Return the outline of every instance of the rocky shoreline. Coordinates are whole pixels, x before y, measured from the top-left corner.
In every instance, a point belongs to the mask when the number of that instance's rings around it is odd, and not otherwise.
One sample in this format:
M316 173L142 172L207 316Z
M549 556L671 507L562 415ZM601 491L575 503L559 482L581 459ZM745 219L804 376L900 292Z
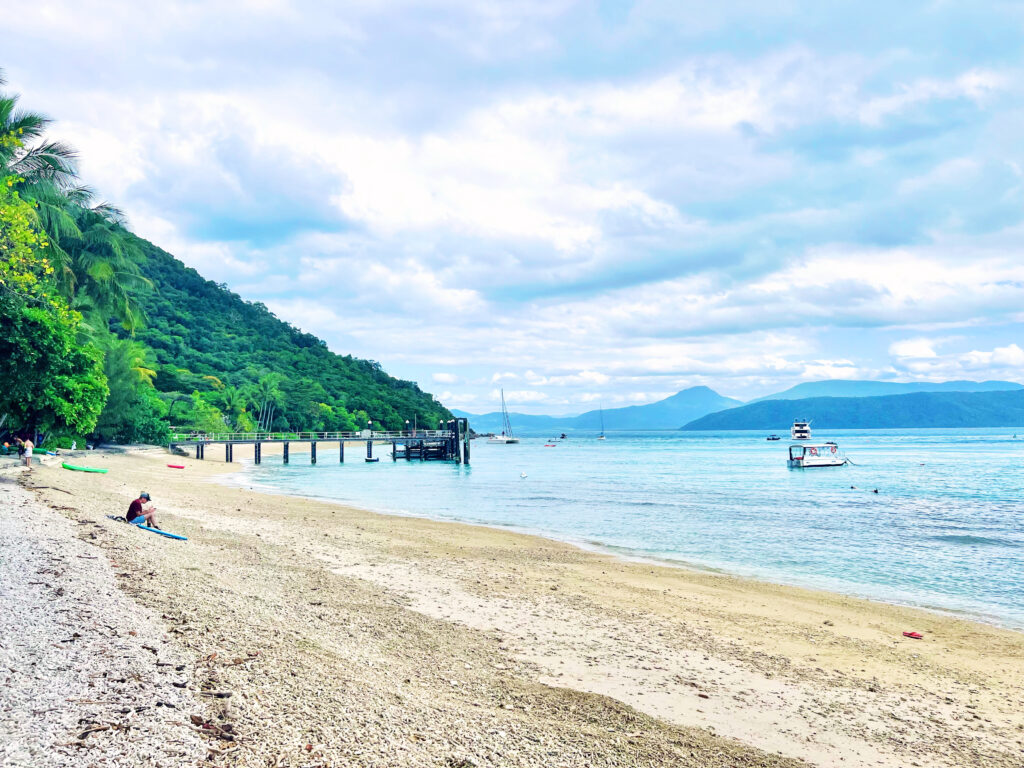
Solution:
M202 737L194 732L190 716L201 717L202 706L187 689L192 686L189 662L158 625L120 588L106 551L86 542L92 521L76 521L41 508L31 493L13 481L21 472L0 477L0 633L0 719L3 729L0 765L16 768L60 768L83 765L172 767L195 763L209 754Z

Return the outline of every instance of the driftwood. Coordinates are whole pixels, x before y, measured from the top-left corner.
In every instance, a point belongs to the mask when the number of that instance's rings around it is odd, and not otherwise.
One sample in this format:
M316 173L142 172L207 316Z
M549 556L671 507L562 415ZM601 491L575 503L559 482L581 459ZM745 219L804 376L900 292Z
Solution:
M97 725L86 729L79 733L76 738L79 740L85 739L89 734L97 732L110 730L111 725Z

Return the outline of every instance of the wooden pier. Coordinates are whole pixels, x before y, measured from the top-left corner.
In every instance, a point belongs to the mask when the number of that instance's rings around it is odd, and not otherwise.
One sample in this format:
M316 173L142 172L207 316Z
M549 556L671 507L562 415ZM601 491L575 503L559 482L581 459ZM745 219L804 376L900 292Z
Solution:
M317 464L317 447L319 443L339 443L339 463L345 462L345 442L366 442L366 461L376 461L373 455L373 444L391 444L393 462L399 459L438 460L469 464L470 459L469 421L463 417L446 422L443 429L372 432L368 430L357 432L269 432L247 433L172 433L167 447L172 451L178 448L194 448L196 459L204 459L206 446L223 445L225 450L225 462L232 462L234 445L252 445L255 465L262 462L262 444L282 444L283 464L290 462L290 446L292 442L310 443L310 464Z

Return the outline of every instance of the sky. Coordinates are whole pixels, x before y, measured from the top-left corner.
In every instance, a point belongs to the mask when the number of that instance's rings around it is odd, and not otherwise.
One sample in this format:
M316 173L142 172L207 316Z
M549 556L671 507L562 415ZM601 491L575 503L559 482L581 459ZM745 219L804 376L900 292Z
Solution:
M53 134L79 148L83 178L126 212L132 229L245 298L263 302L281 318L326 340L333 351L378 360L392 374L417 381L449 406L479 413L497 409L499 388L514 411L557 414L652 401L697 384L745 400L818 378L1024 380L1024 8L1020 2L754 0L599 2L563 0L354 0L344 3L249 0L147 3L88 0L38 0L4 16L0 66L24 105L56 118Z

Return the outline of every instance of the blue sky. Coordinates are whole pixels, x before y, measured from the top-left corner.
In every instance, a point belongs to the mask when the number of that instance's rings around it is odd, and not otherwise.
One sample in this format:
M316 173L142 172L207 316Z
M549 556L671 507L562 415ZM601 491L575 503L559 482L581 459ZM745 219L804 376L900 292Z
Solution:
M653 400L698 383L745 400L813 378L1024 379L1024 118L1022 51L1024 7L1017 2L667 2L572 2L568 0L286 2L282 0L133 3L54 0L20 7L17 30L6 30L4 66L12 89L59 120L54 133L78 146L86 179L127 211L133 228L201 272L327 340L332 349L378 360L392 373L418 381L453 408L493 410L499 385L517 411L558 414Z

